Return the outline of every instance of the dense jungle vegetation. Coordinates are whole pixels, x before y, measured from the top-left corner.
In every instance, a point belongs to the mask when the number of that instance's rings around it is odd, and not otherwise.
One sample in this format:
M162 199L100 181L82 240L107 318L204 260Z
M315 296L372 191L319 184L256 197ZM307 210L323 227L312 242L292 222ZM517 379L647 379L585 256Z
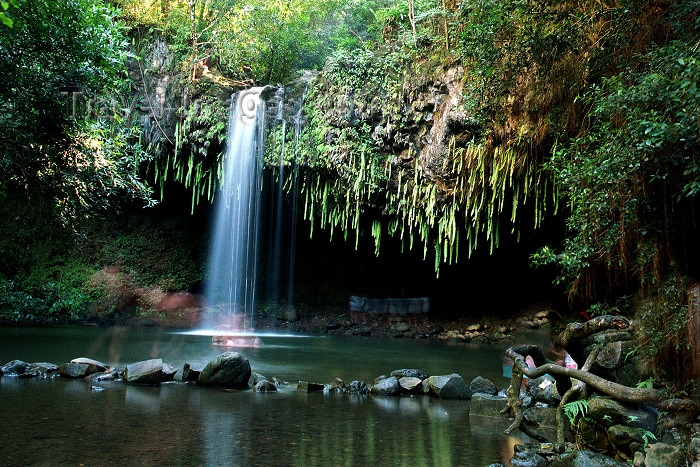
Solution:
M309 85L299 153L286 152L287 176L298 176L304 214L311 221L356 239L372 237L379 256L382 236L394 237L407 249L420 247L439 273L441 265L466 262L473 252L496 250L504 238L535 233L545 219L562 218L566 229L547 235L557 241L530 253L533 266L554 268L572 309L600 313L612 311L641 317L642 353L670 375L687 365L688 316L698 312L699 232L695 207L700 191L700 2L691 0L532 1L522 0L279 1L241 0L13 0L0 2L0 51L4 78L0 93L0 318L10 321L108 319L156 313L165 292L196 290L203 278L200 223L184 214L170 215L169 196L179 202L185 186L195 212L215 191L226 133L227 107L221 104L238 88L295 81L303 70L317 70ZM440 119L440 103L413 105L450 70L458 70L459 100L443 132L446 149L429 157L421 153L421 122ZM175 110L169 119L144 119L143 101L154 97L145 84L152 74L147 62L157 41L166 42L170 55L160 72L173 77ZM104 106L103 96L121 96L118 105ZM351 96L351 112L341 106ZM77 92L82 105L70 105Z

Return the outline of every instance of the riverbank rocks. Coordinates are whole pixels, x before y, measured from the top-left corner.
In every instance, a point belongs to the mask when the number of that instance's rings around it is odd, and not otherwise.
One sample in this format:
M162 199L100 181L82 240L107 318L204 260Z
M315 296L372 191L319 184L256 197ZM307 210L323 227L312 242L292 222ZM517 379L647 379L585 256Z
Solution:
M174 378L176 371L170 365L163 363L162 359L158 358L134 363L129 365L125 368L123 377L127 383L136 384L156 385L162 382L169 381Z
M561 455L555 458L551 465L553 467L629 467L629 464L615 460L602 454L590 451L585 450L561 454Z
M508 398L500 396L483 393L476 393L472 395L470 407L470 416L502 417L506 417L508 416L500 413L506 406Z
M217 386L236 389L244 389L248 387L248 382L251 376L251 367L249 361L244 356L237 352L229 351L218 356L209 362L202 370L199 376L199 384L207 386Z
M472 380L470 384L470 389L472 394L476 393L488 394L496 396L498 392L498 387L491 381L487 379L480 376L478 376Z
M605 425L610 425L614 424L623 425L644 429L652 432L656 432L656 415L635 406L628 406L611 399L600 397L593 397L588 400L589 407L587 416L601 423L606 422Z
M461 376L457 374L449 374L451 375L431 376L423 381L423 392L427 394L433 395L442 399L470 399L472 394L469 388L466 384Z
M647 447L645 455L644 464L645 467L679 467L686 465L684 461L685 454L680 446L666 444L664 443L655 443Z

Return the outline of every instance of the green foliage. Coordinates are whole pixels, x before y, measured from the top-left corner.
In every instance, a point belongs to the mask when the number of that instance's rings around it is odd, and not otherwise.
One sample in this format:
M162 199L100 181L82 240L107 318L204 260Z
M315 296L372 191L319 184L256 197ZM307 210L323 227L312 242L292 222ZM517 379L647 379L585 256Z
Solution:
M112 206L122 197L148 199L150 191L137 177L138 164L146 156L134 141L130 121L119 127L109 128L78 115L67 115L67 98L63 91L81 90L85 94L114 91L122 86L126 45L122 25L114 19L114 12L97 1L71 0L59 2L24 0L16 10L12 28L0 28L0 41L4 67L4 84L0 90L0 126L4 127L0 139L0 192L23 193L28 201L48 203L46 214L54 216L64 225L72 224L77 218L91 216Z
M47 308L44 301L20 289L15 282L0 278L0 320L5 320L13 322L19 322L26 319L32 319Z
M191 71L198 61L207 60L228 78L236 80L251 80L263 84L289 81L298 70L315 68L321 65L330 52L338 47L351 49L371 41L374 35L370 28L375 10L387 1L331 1L306 0L291 2L272 2L260 0L235 1L231 0L202 0L170 2L153 2L145 0L112 0L113 4L122 9L122 15L128 24L138 27L144 26L164 33L169 39L183 70Z
M201 248L185 233L185 229L175 221L164 220L159 225L138 217L128 222L130 228L117 230L111 234L100 230L100 235L103 245L97 255L105 264L118 269L121 273L126 274L140 287L156 286L165 291L176 291L192 289L199 285L203 276L202 265L203 261Z
M574 401L568 403L563 406L564 413L567 417L571 425L574 425L577 419L584 417L588 411L590 407L590 405L586 399L582 399Z
M684 384L686 376L684 369L688 367L690 342L688 331L688 323L687 280L674 276L669 276L662 281L652 294L642 300L636 318L636 332L639 345L639 355L649 368L653 370L655 379L666 381L672 381L678 385Z
M590 87L583 98L590 109L582 134L567 144L557 146L547 167L555 176L563 192L568 196L570 211L567 224L571 233L561 253L554 254L551 249L541 250L536 259L541 262L552 261L561 267L562 279L570 281L571 291L592 298L600 292L595 280L605 270L610 284L631 290L638 286L651 286L658 283L670 266L669 259L684 256L674 246L686 220L692 217L691 198L695 197L698 180L697 157L700 146L695 109L700 108L700 93L697 78L700 68L695 36L691 29L676 31L675 39L651 47L649 51L634 58L634 65ZM688 16L687 8L692 3L680 2L667 12L667 20L671 22L679 16ZM690 7L690 17L697 14L697 8Z

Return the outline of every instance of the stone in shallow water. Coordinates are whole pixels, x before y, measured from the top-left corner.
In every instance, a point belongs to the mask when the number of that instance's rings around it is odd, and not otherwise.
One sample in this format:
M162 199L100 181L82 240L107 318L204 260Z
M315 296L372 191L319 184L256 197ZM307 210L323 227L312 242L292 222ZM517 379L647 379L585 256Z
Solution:
M461 376L457 374L449 374L451 375L431 376L424 381L423 382L423 392L445 399L470 399L473 395Z
M60 366L59 371L60 375L63 377L75 379L84 378L88 373L89 365L85 364L70 362L72 363L67 363Z
M31 363L28 371L33 372L37 372L43 374L57 373L59 370L59 366L55 364L46 362L35 362Z
M400 393L400 389L399 382L397 378L393 376L381 380L372 386L370 390L371 394L378 395L397 395Z
M304 381L299 381L297 385L297 390L301 391L310 392L319 391L323 391L324 387L324 385L323 384Z
M478 376L472 380L470 384L470 389L472 393L480 393L494 395L498 394L498 389L496 385L491 381L487 379L480 376Z
M1 367L0 370L2 374L10 376L15 375L19 375L25 373L29 369L29 365L27 363L20 360L12 360Z
M402 392L409 393L420 392L422 385L422 381L420 378L412 377L403 377L399 379L399 384L401 388Z
M188 382L192 381L197 382L200 374L204 366L195 366L189 363L185 363L183 367L182 381Z
M278 391L277 387L271 382L267 380L261 380L256 383L254 387L254 391L259 392L274 392Z
M489 394L477 393L472 396L470 407L470 416L503 417L507 418L509 415L499 413L507 406L507 397L495 396Z
M398 378L407 377L413 377L418 378L422 380L426 379L429 376L425 372L419 369L398 369L400 370L395 370L391 372L390 376L394 376Z
M108 367L107 365L101 362L89 358L83 357L73 359L70 363L80 364L83 365L87 365L86 376L88 376L95 373L99 373L107 371Z
M243 389L248 387L248 382L251 376L252 372L249 361L244 356L237 352L230 351L222 354L216 357L205 366L199 376L198 380L200 384L210 386L216 386L237 389Z
M159 358L134 363L127 366L124 371L124 378L127 383L138 384L158 384L163 381L163 360Z
M347 388L346 388L348 392L363 395L369 394L369 388L365 382L357 380L353 380L348 384Z

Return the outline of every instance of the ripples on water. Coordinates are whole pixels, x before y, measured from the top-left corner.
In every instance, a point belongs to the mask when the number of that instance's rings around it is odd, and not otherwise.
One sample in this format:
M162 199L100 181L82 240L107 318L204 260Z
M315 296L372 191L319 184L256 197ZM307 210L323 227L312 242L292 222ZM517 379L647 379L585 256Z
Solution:
M272 465L283 466L396 465L485 466L493 462L506 462L511 456L515 438L501 435L509 421L469 416L469 402L447 401L426 397L377 397L342 394L302 393L295 390L298 379L326 383L335 378L370 381L397 368L421 368L429 374L459 373L468 382L479 374L505 387L508 381L501 377L501 347L409 340L346 337L297 337L261 336L261 347L239 349L251 362L254 372L291 382L277 393L257 393L249 391L226 391L174 382L155 387L128 386L120 382L101 382L104 391L94 392L86 382L58 379L26 380L4 377L0 382L0 457L2 465ZM154 329L61 327L57 328L0 328L0 363L15 359L61 363L83 355L119 367L139 360L160 357L180 370L185 362L205 362L225 350L212 346L209 336L176 334Z

